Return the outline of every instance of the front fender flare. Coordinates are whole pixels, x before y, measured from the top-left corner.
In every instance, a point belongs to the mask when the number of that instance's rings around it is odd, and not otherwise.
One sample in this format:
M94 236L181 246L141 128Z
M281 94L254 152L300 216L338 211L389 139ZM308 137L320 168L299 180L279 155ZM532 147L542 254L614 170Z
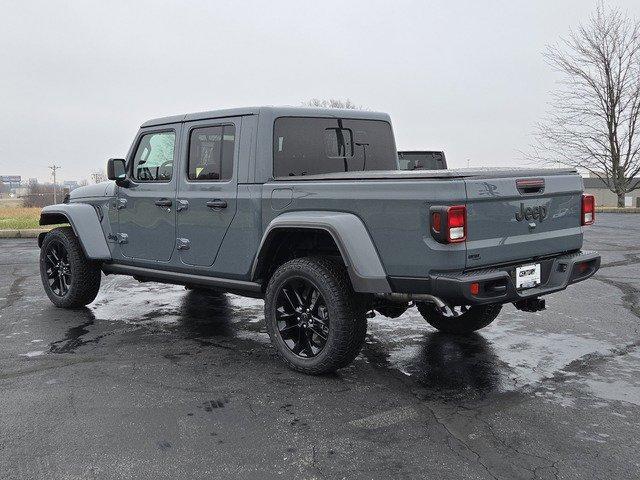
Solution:
M354 214L342 212L318 211L302 211L298 212L287 212L273 219L265 229L256 258L253 265L251 278L255 279L256 274L261 255L270 235L279 229L299 228L304 229L319 229L327 231L333 238L339 250L346 265L354 290L358 292L369 293L388 293L392 291L383 266L372 240L362 221Z
M87 258L98 260L110 260L111 256L97 213L93 206L87 204L75 203L68 204L59 204L47 206L42 209L39 222L40 225L48 225L64 223L65 219L71 226L79 239L85 254Z

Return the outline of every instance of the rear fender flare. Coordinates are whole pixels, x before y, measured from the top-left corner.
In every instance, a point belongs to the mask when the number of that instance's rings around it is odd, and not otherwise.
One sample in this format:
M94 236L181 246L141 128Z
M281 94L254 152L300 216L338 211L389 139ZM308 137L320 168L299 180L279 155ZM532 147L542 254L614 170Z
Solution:
M62 223L69 223L79 239L85 254L87 258L97 260L111 260L111 255L97 213L93 206L87 204L75 203L70 204L60 204L47 206L42 209L39 222L40 225L52 225ZM46 234L40 234L38 238L38 243L40 247Z
M279 229L318 229L326 231L332 236L342 256L355 291L366 293L391 293L391 289L384 268L371 238L362 221L355 215L343 212L317 211L305 211L301 212L290 212L280 215L272 220L265 230L252 268L251 279L255 280L259 264L263 261L269 237Z

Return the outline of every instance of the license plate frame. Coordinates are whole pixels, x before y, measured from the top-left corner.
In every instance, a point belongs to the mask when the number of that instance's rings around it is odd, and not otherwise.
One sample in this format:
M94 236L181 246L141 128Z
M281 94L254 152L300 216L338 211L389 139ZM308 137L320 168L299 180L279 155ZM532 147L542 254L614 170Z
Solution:
M515 271L516 289L520 290L521 289L533 288L541 284L541 266L540 262L535 264L530 264L517 267Z

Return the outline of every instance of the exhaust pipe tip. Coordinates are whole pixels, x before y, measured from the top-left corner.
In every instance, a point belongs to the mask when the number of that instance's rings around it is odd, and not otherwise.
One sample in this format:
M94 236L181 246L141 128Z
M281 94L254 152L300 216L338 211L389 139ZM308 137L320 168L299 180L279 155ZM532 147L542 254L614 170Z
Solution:
M445 309L447 305L443 300L438 297L432 295L426 294L418 294L396 293L387 293L383 294L377 294L376 296L383 299L388 301L401 303L408 302L423 302L430 303L434 304L437 308L441 310Z

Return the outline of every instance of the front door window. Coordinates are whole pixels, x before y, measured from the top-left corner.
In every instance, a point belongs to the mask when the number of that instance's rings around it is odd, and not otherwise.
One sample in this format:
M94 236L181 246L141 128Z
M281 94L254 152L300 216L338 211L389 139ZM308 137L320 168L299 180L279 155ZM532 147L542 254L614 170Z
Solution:
M171 180L173 172L173 167L175 144L175 132L157 132L146 134L142 137L134 158L132 174L134 180L142 182L167 182Z

